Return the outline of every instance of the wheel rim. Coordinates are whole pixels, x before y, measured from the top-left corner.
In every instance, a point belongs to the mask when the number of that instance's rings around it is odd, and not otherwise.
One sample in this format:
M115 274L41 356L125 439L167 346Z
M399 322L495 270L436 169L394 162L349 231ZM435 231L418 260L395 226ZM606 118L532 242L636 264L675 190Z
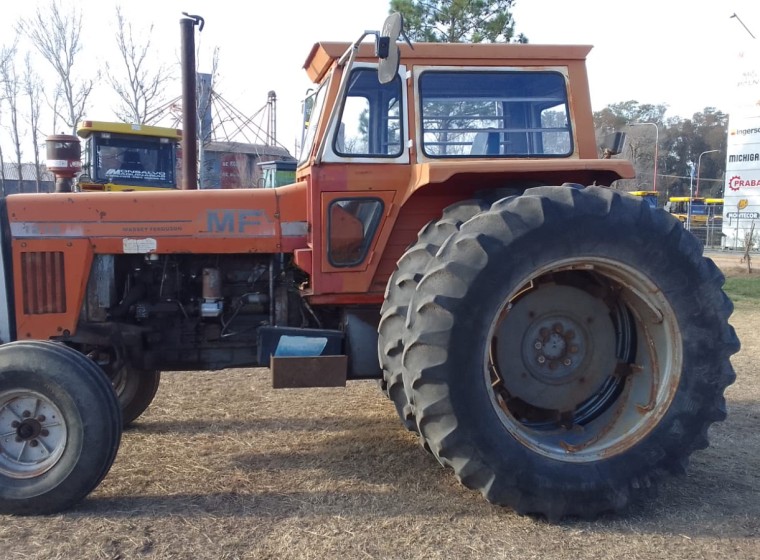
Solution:
M30 391L7 391L0 394L0 473L12 478L23 479L36 477L50 470L60 459L65 449L67 440L67 429L64 417L57 406L41 394Z
M531 449L553 459L570 462L591 462L620 453L634 445L655 427L667 410L676 392L681 373L682 352L678 327L667 299L652 281L639 271L615 261L594 257L569 259L541 268L505 299L489 330L485 373L491 388L492 402L504 426L512 436Z

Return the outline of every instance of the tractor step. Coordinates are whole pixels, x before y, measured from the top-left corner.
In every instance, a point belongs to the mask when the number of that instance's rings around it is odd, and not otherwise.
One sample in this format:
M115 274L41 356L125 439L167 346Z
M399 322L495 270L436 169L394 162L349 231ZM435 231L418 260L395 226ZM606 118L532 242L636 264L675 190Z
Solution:
M335 330L282 327L261 327L259 331L258 360L261 365L269 362L272 375L274 388L342 387L346 384L348 365L348 358L343 351L344 332Z
M276 356L272 355L270 361L270 368L272 372L273 388L277 389L282 388L340 387L344 387L346 383L348 363L348 357L344 355L310 356Z

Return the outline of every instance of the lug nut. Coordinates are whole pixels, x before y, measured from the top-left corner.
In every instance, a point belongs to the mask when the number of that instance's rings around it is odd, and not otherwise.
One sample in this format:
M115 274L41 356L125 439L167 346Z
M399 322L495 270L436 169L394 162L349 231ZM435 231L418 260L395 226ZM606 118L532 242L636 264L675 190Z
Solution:
M46 419L47 418L43 415L41 414L37 416L37 420L40 422L44 422Z
M11 424L12 429L13 428L17 428L20 424L19 422L14 420Z
M536 340L534 344L534 348L537 350L540 350L543 346L542 342L538 340Z
M22 414L22 415L24 418L28 418L31 417L31 412L27 410L25 410Z
M564 365L566 366L570 366L572 362L569 358L566 358L563 362Z
M31 447L36 447L40 444L39 443L37 440L33 440L29 442L29 443Z
M40 432L40 433L43 437L47 437L49 434L49 430L45 429L42 429Z
M538 355L537 360L539 364L543 364L546 362L546 358L543 356L539 356Z

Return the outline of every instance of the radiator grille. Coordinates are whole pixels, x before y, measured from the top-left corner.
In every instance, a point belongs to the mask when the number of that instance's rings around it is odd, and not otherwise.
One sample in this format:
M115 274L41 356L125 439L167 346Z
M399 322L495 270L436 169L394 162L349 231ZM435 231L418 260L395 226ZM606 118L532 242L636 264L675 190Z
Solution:
M21 257L23 301L24 313L28 315L55 313L64 313L66 309L64 265L64 252L22 252Z

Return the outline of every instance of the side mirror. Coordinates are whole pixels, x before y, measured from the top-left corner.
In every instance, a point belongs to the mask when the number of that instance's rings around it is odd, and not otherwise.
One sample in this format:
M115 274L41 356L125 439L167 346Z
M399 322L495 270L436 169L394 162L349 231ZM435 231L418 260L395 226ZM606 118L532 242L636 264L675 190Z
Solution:
M605 136L602 142L601 147L603 153L602 158L604 159L608 159L623 152L626 137L626 133L622 132L617 132L606 136Z
M400 52L397 41L403 30L403 18L401 14L397 12L388 16L381 30L380 36L376 37L375 50L379 59L378 78L381 84L386 84L392 81L398 72L400 61Z

